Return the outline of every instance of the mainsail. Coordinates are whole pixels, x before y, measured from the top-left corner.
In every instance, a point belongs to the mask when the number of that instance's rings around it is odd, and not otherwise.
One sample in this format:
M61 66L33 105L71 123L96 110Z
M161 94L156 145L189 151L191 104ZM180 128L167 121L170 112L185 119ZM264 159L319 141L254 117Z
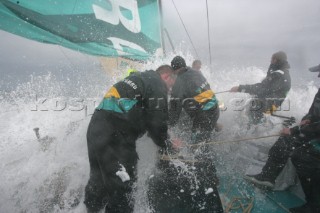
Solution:
M57 44L78 51L92 55L112 57L123 57L136 60L146 60L160 49L161 51L160 20L160 13L158 0L89 0L82 1L78 0L11 0L0 0L0 29L30 39L46 43Z

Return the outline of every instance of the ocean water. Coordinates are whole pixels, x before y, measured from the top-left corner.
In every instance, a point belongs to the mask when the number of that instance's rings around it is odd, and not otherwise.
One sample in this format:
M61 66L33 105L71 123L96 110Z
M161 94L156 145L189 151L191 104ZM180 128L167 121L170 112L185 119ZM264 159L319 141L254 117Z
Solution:
M89 177L89 167L86 143L86 131L92 112L101 99L105 91L116 81L96 66L91 72L84 71L69 78L61 78L60 74L49 72L38 75L31 75L8 90L2 90L0 94L1 107L0 112L0 164L1 168L0 179L0 212L85 212L84 200L84 189ZM261 126L253 132L247 130L245 118L235 105L237 99L247 99L249 95L237 93L221 93L216 96L227 107L221 114L219 121L225 128L216 136L216 140L227 141L242 138L254 137L277 133L281 128L281 119L273 120L274 126L270 128ZM212 70L208 67L204 66L202 70L215 92L225 91L239 84L260 82L266 74L266 70L256 66L245 67L233 65L234 66L216 68ZM139 155L137 190L134 195L136 201L135 212L151 212L146 199L147 181L152 174L157 157L156 153L157 147L145 136L137 141L137 148ZM319 79L315 79L298 85L293 85L283 109L277 113L286 116L295 116L298 121L307 112L318 89ZM235 164L235 157L251 151L246 149L246 143L240 144L226 143L220 146L216 145L213 149L217 154L218 174L222 174L241 166ZM146 69L155 68L164 63L169 63L173 56L173 54L162 60L151 61L144 65ZM273 143L277 138L267 138L260 142ZM189 55L184 55L188 64L192 63L193 57ZM40 139L36 137L34 128L39 128ZM10 82L10 78L1 80ZM227 160L226 156L234 156Z

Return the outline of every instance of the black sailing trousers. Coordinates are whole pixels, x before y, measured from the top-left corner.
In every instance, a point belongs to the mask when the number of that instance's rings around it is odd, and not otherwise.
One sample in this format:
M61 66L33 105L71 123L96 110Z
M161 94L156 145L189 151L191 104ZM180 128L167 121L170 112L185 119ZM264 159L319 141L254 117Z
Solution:
M178 166L170 161L160 160L157 165L157 169L154 176L149 180L148 195L148 199L151 207L155 213L223 213L223 209L217 187L217 183L216 170L212 159L209 159L204 156L196 156L193 162L180 162Z
M294 151L291 157L292 162L295 167L302 186L307 204L312 211L313 212L320 212L320 155L320 151L315 149L311 144L309 144L300 147Z
M103 208L106 204L105 212L120 213L128 213L133 212L133 201L132 197L133 185L136 180L136 166L138 158L138 155L136 151L135 143L137 136L130 134L126 131L120 128L123 121L113 116L106 111L102 110L96 110L90 122L87 133L87 141L90 169L90 177L87 185L85 189L85 202L88 212L97 212ZM129 175L130 179L129 181L128 178L121 179L121 174L125 174L125 172Z
M268 155L268 159L262 170L262 175L266 177L271 180L275 181L275 180L282 170L286 164L289 158L295 149L301 146L303 142L300 142L298 138L290 136L281 136L270 149Z
M284 167L290 156L291 160L296 169L297 174L300 180L303 190L305 194L305 198L310 208L315 212L320 212L320 151L315 149L312 144L308 142L302 141L302 139L297 137L287 136L281 136L276 142L269 151L268 159L265 165L262 170L262 175L269 178L267 179L275 180L280 173Z

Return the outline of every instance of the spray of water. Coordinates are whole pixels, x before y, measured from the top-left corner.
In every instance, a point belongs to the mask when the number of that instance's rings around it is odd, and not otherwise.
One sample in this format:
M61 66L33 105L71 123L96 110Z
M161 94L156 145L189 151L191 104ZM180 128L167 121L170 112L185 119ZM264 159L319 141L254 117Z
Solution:
M0 160L1 164L0 185L1 194L0 199L0 212L84 212L85 208L83 204L84 189L89 177L89 168L86 141L86 130L95 105L99 102L106 89L114 82L102 72L96 72L84 78L60 81L50 74L43 76L31 77L29 82L18 85L14 91L0 93L1 106L0 111L0 139ZM219 121L224 127L222 131L215 136L215 140L227 140L255 135L263 136L276 132L281 129L281 125L275 125L271 127L261 126L253 131L245 128L245 118L242 112L234 110L234 98L247 98L247 94L224 93L216 95L219 101L224 103L226 110L222 112ZM214 91L224 91L239 84L259 82L265 75L265 71L257 67L234 67L215 69L204 66L201 71L206 76ZM140 159L138 166L138 179L135 195L135 212L151 212L146 196L148 178L152 178L153 172L157 158L156 148L150 140L145 135L136 143ZM223 144L211 147L217 162L218 174L222 175L235 170L243 171L247 165L242 165L238 160L252 157L253 149L241 144ZM282 111L278 114L297 117L297 122L307 111L317 90L314 82L309 82L303 86L293 87L288 96L290 107L288 111ZM145 69L154 69L163 64L169 64L175 54L171 54L165 58L152 60L145 64ZM178 53L186 58L187 64L191 65L193 58L191 54L184 54ZM275 139L265 139L258 143L273 143ZM277 122L281 123L281 119Z

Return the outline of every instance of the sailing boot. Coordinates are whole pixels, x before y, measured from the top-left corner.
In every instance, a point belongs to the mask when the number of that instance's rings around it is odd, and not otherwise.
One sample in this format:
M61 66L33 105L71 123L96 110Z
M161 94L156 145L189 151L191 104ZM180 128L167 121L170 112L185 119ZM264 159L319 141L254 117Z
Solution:
M245 175L244 178L245 179L259 186L266 188L274 188L275 183L275 179L271 178L260 173L261 174L251 175Z
M259 186L270 188L274 188L276 178L279 175L283 168L285 164L284 164L281 162L277 161L270 156L269 157L260 174L252 175L245 175L244 178L245 179Z

